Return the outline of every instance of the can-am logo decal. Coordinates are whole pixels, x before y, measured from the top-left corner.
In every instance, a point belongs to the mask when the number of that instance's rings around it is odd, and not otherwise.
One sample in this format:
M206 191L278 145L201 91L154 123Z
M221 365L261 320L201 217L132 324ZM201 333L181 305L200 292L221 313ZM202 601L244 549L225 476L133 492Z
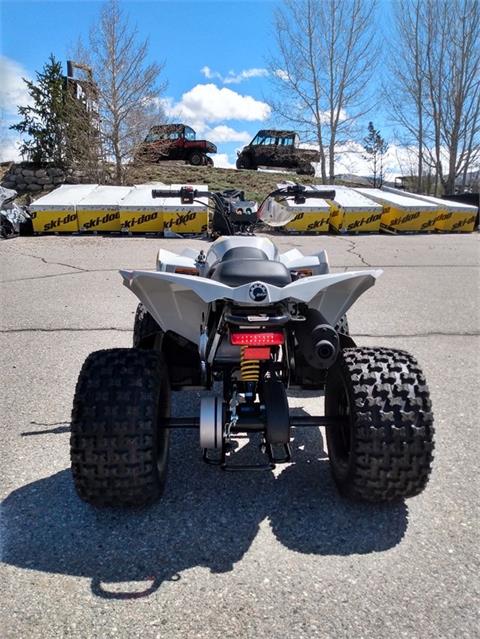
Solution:
M260 282L256 282L250 286L249 291L249 295L252 300L256 302L260 302L264 300L267 296L267 290L265 286Z

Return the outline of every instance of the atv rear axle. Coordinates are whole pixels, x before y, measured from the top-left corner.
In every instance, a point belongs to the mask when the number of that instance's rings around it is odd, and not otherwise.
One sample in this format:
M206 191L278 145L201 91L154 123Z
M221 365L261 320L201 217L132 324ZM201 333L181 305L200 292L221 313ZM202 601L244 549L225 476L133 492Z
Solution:
M345 426L345 418L342 416L337 417L315 416L291 416L290 421L291 427L300 428L327 426L334 424L339 427ZM162 421L164 428L173 429L197 429L200 425L200 419L195 417L174 417ZM246 430L251 431L264 431L265 425L261 420L251 419L239 419L235 430L242 432Z

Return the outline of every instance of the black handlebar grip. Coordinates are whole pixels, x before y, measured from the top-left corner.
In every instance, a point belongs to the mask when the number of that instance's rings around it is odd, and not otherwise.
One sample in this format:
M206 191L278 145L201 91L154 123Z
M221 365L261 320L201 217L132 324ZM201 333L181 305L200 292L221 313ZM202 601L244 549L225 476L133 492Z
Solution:
M303 193L302 195L306 197L312 197L331 200L334 200L336 195L336 191L334 190L328 190L322 191L324 190L321 190L317 191L308 191Z
M152 198L158 198L179 197L180 195L180 190L170 190L156 189L152 189Z

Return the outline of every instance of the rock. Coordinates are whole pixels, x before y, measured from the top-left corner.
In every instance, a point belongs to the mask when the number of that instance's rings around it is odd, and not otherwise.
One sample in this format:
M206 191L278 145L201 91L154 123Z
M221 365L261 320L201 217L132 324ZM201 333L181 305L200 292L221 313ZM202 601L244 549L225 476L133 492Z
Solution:
M22 175L22 171L23 171L22 167L15 167L14 172L17 175Z
M46 177L37 177L35 181L39 184L41 185L45 185L52 184L53 181L60 178L53 178L49 176L44 176Z
M32 177L35 175L35 171L30 169L22 169L22 175L25 177Z
M52 180L53 184L63 184L65 181L65 177L63 176L56 176L58 177L53 177Z
M11 189L16 190L16 182L4 181L1 184L1 186L7 189Z
M47 171L44 169L37 169L35 172L35 176L38 177L43 178L47 176Z
M30 191L35 192L33 191L38 191L42 190L42 186L38 184L34 183L31 183L27 185L27 190Z
M49 176L56 177L63 176L64 174L63 170L59 168L53 167L51 167L47 169L47 173Z
M19 191L23 191L26 190L27 184L23 181L21 182L17 182L15 188L15 190Z

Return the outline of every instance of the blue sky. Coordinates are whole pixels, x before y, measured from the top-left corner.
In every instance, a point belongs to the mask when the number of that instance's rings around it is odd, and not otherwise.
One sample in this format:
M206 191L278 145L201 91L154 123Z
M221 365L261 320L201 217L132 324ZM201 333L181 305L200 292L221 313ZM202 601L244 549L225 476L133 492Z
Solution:
M218 164L227 165L234 163L237 149L252 138L258 129L275 124L265 103L271 89L265 70L267 58L272 47L272 16L278 0L220 0L216 1L188 0L124 1L121 5L131 22L137 25L140 36L150 38L150 59L165 62L163 77L169 84L165 94L172 119L187 121L219 146ZM5 122L15 121L15 103L25 98L21 76L33 77L35 70L41 69L51 52L64 63L79 37L87 38L89 28L97 19L101 2L70 0L46 2L42 0L0 0L1 18L2 90L2 116ZM383 0L379 8L379 29L385 37L389 29L389 1ZM6 142L4 133L1 139L1 159L8 159L5 155L12 152L12 139ZM385 115L381 109L375 113L375 124L390 132Z

